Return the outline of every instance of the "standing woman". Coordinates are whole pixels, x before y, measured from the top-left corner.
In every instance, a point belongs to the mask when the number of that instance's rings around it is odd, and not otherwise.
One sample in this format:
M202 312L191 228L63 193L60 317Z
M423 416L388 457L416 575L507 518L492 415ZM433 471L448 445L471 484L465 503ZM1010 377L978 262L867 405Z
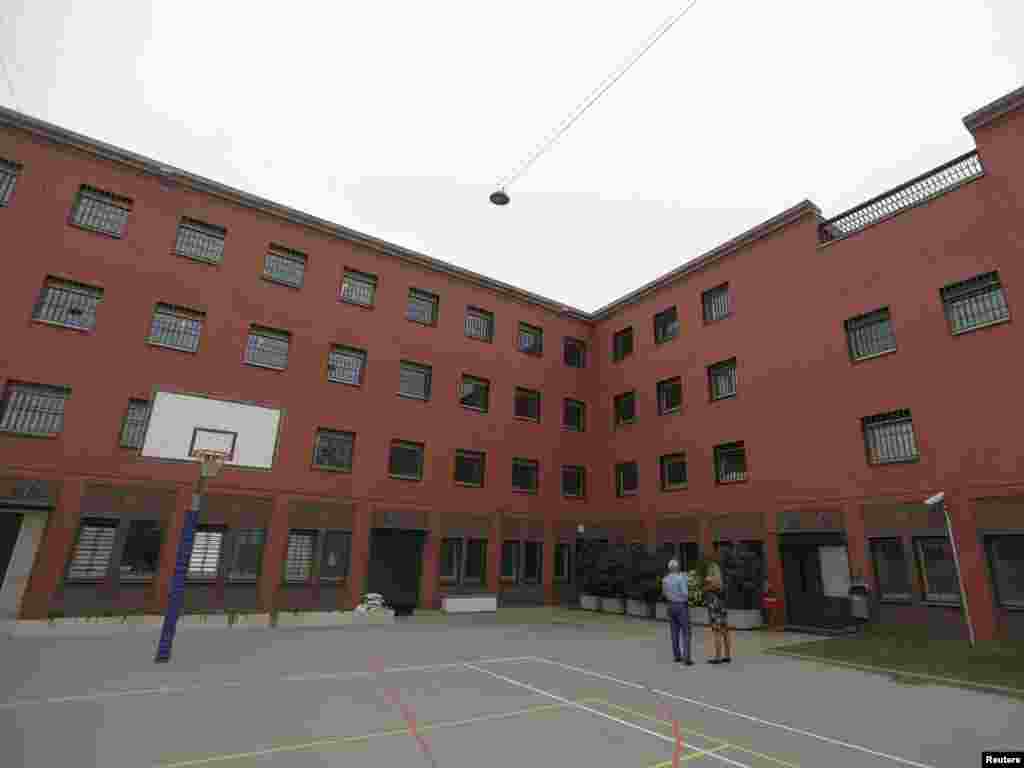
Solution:
M723 573L720 563L712 560L709 564L704 584L706 605L713 637L715 652L715 657L707 662L713 664L727 663L731 662L731 645L729 633L725 586L723 579ZM722 653L724 644L724 657Z

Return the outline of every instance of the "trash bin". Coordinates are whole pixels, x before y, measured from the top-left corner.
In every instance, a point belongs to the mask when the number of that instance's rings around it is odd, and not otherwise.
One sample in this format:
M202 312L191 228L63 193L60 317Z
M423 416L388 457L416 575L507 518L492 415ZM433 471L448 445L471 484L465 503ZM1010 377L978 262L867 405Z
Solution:
M849 590L852 617L862 621L866 621L870 620L870 597L868 587L863 584L853 584Z

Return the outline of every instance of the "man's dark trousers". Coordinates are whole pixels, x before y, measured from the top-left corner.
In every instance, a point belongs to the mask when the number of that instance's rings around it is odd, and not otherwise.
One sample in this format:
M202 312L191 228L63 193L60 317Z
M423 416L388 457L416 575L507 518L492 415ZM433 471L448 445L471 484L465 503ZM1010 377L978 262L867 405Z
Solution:
M691 661L691 637L688 604L670 602L668 606L673 653L675 660ZM683 644L686 653L681 653L680 644L680 634L682 634Z

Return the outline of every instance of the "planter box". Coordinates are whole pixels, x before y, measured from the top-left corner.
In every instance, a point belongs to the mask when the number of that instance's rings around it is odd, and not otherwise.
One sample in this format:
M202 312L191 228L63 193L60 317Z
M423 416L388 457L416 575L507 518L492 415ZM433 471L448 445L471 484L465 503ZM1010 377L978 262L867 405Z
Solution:
M689 609L690 621L691 625L699 625L706 626L710 624L707 607L702 606L691 606Z
M655 604L655 619L662 621L669 621L668 612L668 604L665 602L659 602Z
M733 628L746 630L758 628L763 626L763 621L761 611L757 609L752 609L748 610L728 610L728 625Z
M600 610L600 598L594 595L586 594L580 594L580 607L584 610L596 611Z
M610 613L623 614L625 613L625 602L623 598L616 598L602 597L600 599L601 611Z
M652 605L644 601L631 599L627 599L627 615L645 618L650 618L652 615Z
M450 596L443 598L441 610L445 613L464 613L497 612L497 595L466 595L464 596Z

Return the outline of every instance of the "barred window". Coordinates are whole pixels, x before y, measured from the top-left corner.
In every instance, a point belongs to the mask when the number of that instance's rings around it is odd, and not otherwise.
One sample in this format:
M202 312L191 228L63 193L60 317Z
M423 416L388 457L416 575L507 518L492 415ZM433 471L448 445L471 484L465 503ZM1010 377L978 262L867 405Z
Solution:
M367 358L367 352L360 350L340 346L333 348L329 354L328 365L328 380L334 382L355 385L361 385L361 377Z
M583 341L568 337L564 339L564 361L567 366L577 368L585 368L586 346Z
M883 308L872 312L849 319L845 323L851 360L860 360L876 356L895 349L896 345L889 309Z
M543 346L543 331L539 328L530 325L525 323L519 323L518 340L518 347L519 351L536 355L541 355Z
M228 574L228 578L234 581L252 581L258 579L265 541L265 531L261 528L241 529L234 531L231 562Z
M704 319L705 323L709 323L724 319L730 316L731 312L730 302L729 287L728 282L702 293L702 299Z
M562 471L562 492L563 496L575 498L581 498L585 496L585 468L578 466L563 466Z
M614 399L614 409L616 426L623 424L633 423L635 420L635 392L627 392L616 396Z
M252 326L248 338L246 350L246 363L259 366L283 370L287 368L290 342L290 333L256 326Z
M869 464L882 464L916 460L919 456L914 434L911 413L908 409L866 417L862 420Z
M746 479L747 473L745 447L743 442L729 443L714 447L714 453L716 476L716 482L721 483L739 482Z
M128 523L120 561L119 573L122 580L151 580L156 574L159 567L159 558L162 541L160 522L153 520L132 520Z
M990 536L986 540L997 600L1000 605L1007 608L1024 608L1024 535L1006 535Z
M188 218L182 218L178 228L175 249L176 254L189 258L215 264L222 262L227 229Z
M303 285L307 259L306 255L300 252L285 248L281 246L271 245L265 257L264 277L294 287L299 287Z
M467 543L463 581L467 583L483 583L486 577L487 539L469 539Z
M324 532L324 544L319 573L320 580L328 581L340 581L348 576L351 551L351 532L340 530L329 530Z
M340 292L340 301L367 306L373 306L377 284L377 277L351 270L345 270Z
M925 593L925 600L940 602L955 602L959 600L959 583L950 542L947 537L922 537L914 540Z
M224 527L205 525L199 525L194 534L193 544L187 571L187 578L191 580L215 580L219 574L220 558L224 534Z
M711 399L718 400L731 397L737 395L736 360L731 359L709 366L708 371Z
M630 327L615 333L613 337L613 361L617 362L622 360L633 352L633 329Z
M485 453L467 450L457 450L455 461L455 481L460 484L476 487L484 486L485 466Z
M285 581L291 583L308 583L312 577L318 532L310 530L290 530L288 536L285 573Z
M109 569L118 529L118 521L113 519L84 518L81 523L77 541L68 567L67 580L97 580L105 578Z
M199 312L166 304L158 304L155 309L151 325L151 331L148 341L150 343L190 352L197 352L202 329L204 315Z
M70 397L71 389L65 388L10 381L7 386L0 414L0 431L4 431L37 436L53 436L62 432L66 400Z
M494 320L493 314L489 311L468 306L465 321L465 336L489 342L493 342Z
M507 540L502 543L501 566L501 579L518 582L520 571L521 541Z
M150 406L149 402L144 400L132 399L129 404L123 421L120 440L121 447L130 448L142 448Z
M95 327L97 308L103 297L103 290L86 285L54 278L48 278L34 309L33 319L42 322L52 323L84 330L91 330Z
M435 325L437 321L437 310L440 299L435 294L415 289L410 289L407 307L407 319L411 321L426 325Z
M671 340L675 338L679 335L680 327L678 316L677 307L673 306L659 313L654 316L654 334L655 342L660 344Z
M389 475L401 479L422 480L424 460L424 445L415 443L402 441L393 441L390 448L389 465Z
M128 199L84 185L80 189L72 214L71 223L77 226L117 237L123 236L132 202Z
M464 543L462 538L443 538L441 546L440 569L440 580L457 584L460 580L463 565Z
M661 481L662 491L679 489L687 486L687 466L685 454L673 454L660 457Z
M565 399L563 413L563 427L568 430L581 432L585 431L585 404L580 401L572 399Z
M537 491L538 487L539 467L539 462L535 460L513 458L512 483L514 490L533 493Z
M489 408L489 381L470 376L463 376L461 381L460 398L460 404L465 407L487 412Z
M528 419L533 421L540 422L541 417L540 404L540 393L536 391L518 387L515 389L514 406L514 415L521 418Z
M902 541L898 538L872 539L870 546L881 598L892 600L911 600L912 593Z
M425 400L430 399L432 373L430 367L416 363L403 361L400 365L400 382L399 395Z
M554 573L553 576L555 581L568 583L571 582L572 569L571 562L572 549L571 544L562 542L556 544L555 553Z
M941 288L941 295L947 317L953 334L957 334L988 325L1004 321L1009 319L1009 311L1006 297L997 272L990 272Z
M20 172L21 168L20 164L0 158L0 207L8 205L12 197L17 178Z
M659 414L666 415L679 412L681 410L682 398L682 384L681 377L674 377L657 383L657 393Z
M618 496L632 495L638 493L638 466L636 461L631 461L616 464L616 491Z
M523 562L523 583L530 584L540 584L542 580L543 548L543 542L528 541L524 543Z
M355 433L319 429L316 434L313 465L317 467L351 471L353 462L354 444Z

